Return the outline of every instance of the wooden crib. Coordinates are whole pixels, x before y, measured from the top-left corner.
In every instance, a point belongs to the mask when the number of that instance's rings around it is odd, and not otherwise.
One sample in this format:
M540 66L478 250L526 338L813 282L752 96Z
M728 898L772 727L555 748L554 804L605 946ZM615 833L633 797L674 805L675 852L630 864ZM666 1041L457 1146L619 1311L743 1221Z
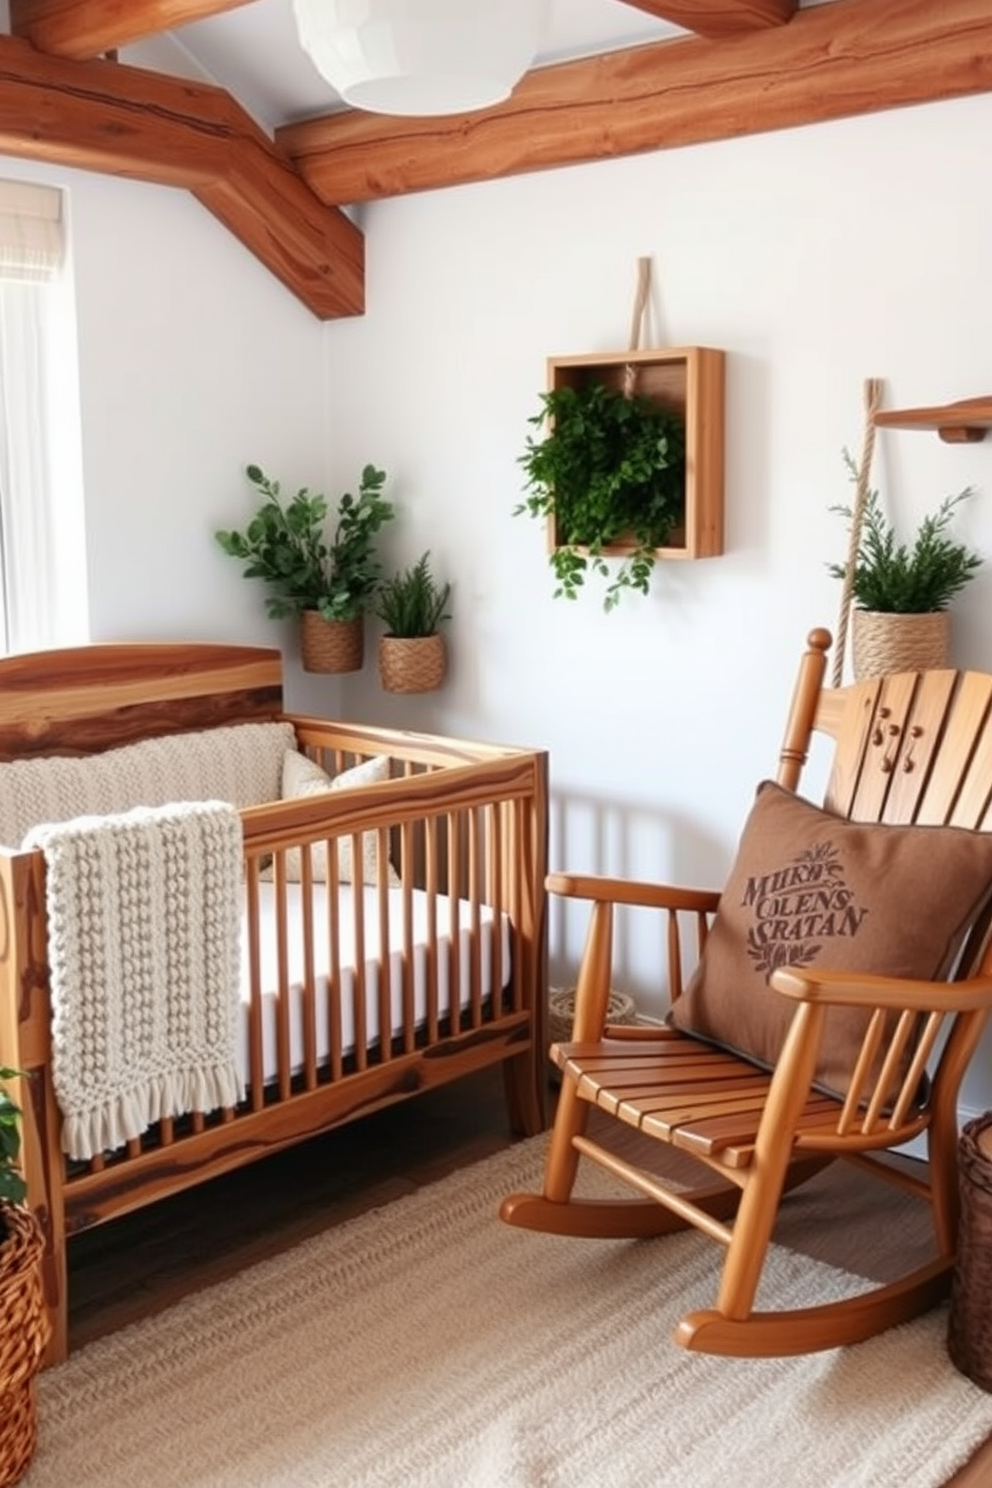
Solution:
M0 1063L26 1072L18 1091L25 1110L24 1150L30 1200L45 1229L44 1289L53 1324L49 1363L67 1355L67 1245L72 1235L362 1115L494 1064L502 1064L510 1125L518 1135L534 1134L544 1125L546 946L547 759L544 753L285 714L280 654L267 648L201 644L104 644L0 659L0 761L98 755L139 741L261 721L289 722L298 748L333 774L372 758L388 756L388 777L378 783L242 809L246 943L244 967L245 1098L232 1108L157 1122L141 1138L81 1163L64 1156L52 1073L45 861L42 851L0 847ZM379 849L377 881L346 889L324 884L319 912L307 908L318 894L307 867L291 885L284 870L288 849L320 847L331 858L343 840L359 855L370 835ZM274 948L274 972L258 948L266 936ZM345 942L361 951L345 966Z

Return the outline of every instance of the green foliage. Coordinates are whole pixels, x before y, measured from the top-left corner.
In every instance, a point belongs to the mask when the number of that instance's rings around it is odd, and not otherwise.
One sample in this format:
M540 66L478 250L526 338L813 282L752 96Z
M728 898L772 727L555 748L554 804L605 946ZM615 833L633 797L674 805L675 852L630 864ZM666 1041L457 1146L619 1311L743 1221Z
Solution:
M282 501L279 482L269 479L257 465L246 466L246 478L263 496L262 504L244 530L218 530L214 537L226 553L245 562L243 577L260 579L272 590L265 603L270 618L298 617L305 610L317 610L325 619L350 620L363 613L378 583L381 567L376 554L375 539L382 526L395 515L394 505L381 495L386 473L369 464L364 467L357 497L347 492L338 500L334 533L328 540L325 529L330 509L325 498L302 487L289 501Z
M528 421L536 427L548 427L542 440L529 436L521 460L530 494L513 511L554 521L558 542L548 558L558 583L554 596L575 599L589 572L611 578L602 550L617 543L633 545L606 589L604 609L614 609L626 589L648 594L657 548L665 545L685 514L685 430L683 418L647 397L625 395L623 391L595 381L576 388L563 386L541 395L541 410Z
M896 541L894 529L882 513L878 490L867 491L852 581L851 593L858 608L877 612L915 614L945 610L954 596L967 584L984 562L982 557L962 544L954 543L946 534L958 505L975 493L968 486L956 495L945 497L934 513L924 518L917 529L911 548ZM852 480L857 480L857 465L845 448L844 459ZM846 563L828 565L832 576L844 580L847 570ZM834 506L830 509L853 521L852 507Z
M21 1112L5 1088L0 1087L0 1200L18 1204L26 1198L26 1185L18 1166L18 1158L20 1150L20 1122ZM21 1072L0 1066L0 1080L14 1079Z
M425 637L435 634L441 622L451 618L446 609L450 594L450 583L441 584L432 574L429 562L429 552L425 552L414 565L387 578L380 584L375 601L375 611L385 625L387 634L394 637L408 638Z

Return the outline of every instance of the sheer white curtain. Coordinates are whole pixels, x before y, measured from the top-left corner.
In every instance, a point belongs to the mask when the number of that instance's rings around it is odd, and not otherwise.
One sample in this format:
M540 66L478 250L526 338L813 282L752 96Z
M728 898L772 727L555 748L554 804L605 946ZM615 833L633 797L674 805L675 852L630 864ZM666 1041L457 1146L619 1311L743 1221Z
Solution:
M2 594L0 649L16 652L86 639L85 555L73 304L70 283L64 274L65 248L61 191L25 182L0 181L0 583Z

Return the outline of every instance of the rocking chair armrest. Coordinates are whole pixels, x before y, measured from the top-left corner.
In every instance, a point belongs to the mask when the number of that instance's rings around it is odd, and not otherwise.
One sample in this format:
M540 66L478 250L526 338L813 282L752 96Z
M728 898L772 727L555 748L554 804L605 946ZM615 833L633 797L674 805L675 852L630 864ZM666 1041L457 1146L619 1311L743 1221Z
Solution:
M547 875L546 890L559 896L640 907L695 912L715 912L720 896L718 891L701 890L635 880L619 879L604 876L556 872Z
M968 978L958 981L936 980L932 981L848 972L819 971L812 976L787 968L779 968L770 976L770 985L784 995L804 1002L916 1011L974 1011L992 1007L992 976Z

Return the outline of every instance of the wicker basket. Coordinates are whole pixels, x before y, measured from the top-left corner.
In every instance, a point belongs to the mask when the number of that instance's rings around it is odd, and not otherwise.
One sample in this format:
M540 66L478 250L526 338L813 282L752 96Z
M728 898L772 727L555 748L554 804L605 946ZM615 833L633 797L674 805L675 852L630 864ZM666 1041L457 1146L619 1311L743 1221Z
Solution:
M854 677L858 680L896 672L943 668L949 666L950 638L950 612L941 611L918 614L894 614L856 609L852 612L852 640Z
M343 673L361 670L364 660L364 616L359 616L351 620L326 620L319 612L307 610L301 615L301 657L304 670L319 673Z
M564 1042L571 1037L575 1008L575 988L552 988L549 993L549 1043ZM636 1022L636 1008L633 998L625 993L610 989L607 1008L607 1022L611 1024L632 1024Z
M992 1113L988 1113L965 1124L959 1141L961 1204L961 1219L957 1265L952 1285L948 1330L948 1351L955 1366L983 1389L992 1392Z
M441 686L445 678L447 657L444 637L437 633L427 637L405 638L390 636L381 637L378 644L378 668L381 684L385 690L396 693L420 693L435 690Z
M0 1204L0 1488L9 1488L21 1478L33 1457L37 1440L37 1415L35 1381L50 1329L43 1303L40 1264L44 1243L42 1231L32 1211L17 1205Z

